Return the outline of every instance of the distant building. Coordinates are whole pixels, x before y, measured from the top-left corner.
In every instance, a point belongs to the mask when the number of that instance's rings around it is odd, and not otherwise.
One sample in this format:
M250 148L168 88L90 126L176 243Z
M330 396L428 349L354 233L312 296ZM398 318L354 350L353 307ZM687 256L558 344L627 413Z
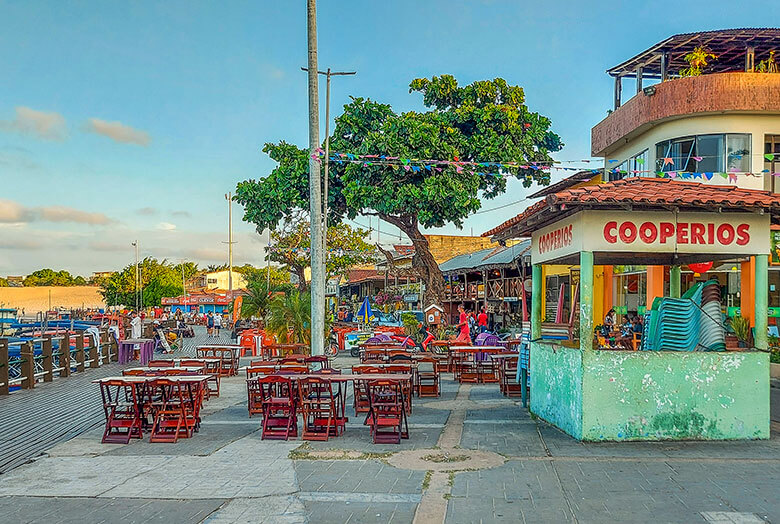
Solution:
M230 287L229 277L231 272L227 270L200 274L193 277L187 285L187 289L218 290L228 290ZM234 270L232 273L232 286L233 290L246 289L247 283L244 275Z
M8 282L9 286L14 287L21 287L23 286L24 276L7 276L6 279Z
M91 280L93 281L104 278L110 277L114 272L112 271L98 271L92 273Z

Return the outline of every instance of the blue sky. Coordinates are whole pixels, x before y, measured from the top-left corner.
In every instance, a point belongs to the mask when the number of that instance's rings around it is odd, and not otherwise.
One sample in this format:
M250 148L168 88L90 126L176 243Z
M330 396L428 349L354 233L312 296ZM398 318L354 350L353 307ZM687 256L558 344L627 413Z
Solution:
M281 140L307 144L306 75L298 69L306 62L305 1L70 1L0 0L0 275L23 274L46 265L83 274L120 267L132 261L131 241L138 238L144 254L176 260L186 258L205 264L225 261L226 194L238 181L265 176L274 165L260 150L264 142ZM450 73L463 83L500 76L525 88L528 107L550 117L566 145L559 158L589 158L591 128L611 108L612 82L604 70L674 33L711 29L767 26L780 19L780 4L765 1L527 2L503 0L425 1L319 0L319 67L359 71L356 76L333 80L332 103L337 109L353 94L391 103L396 110L421 109L419 95L407 93L412 78ZM241 207L235 206L236 262L262 263L264 239L240 219ZM478 234L522 210L526 203L469 218L464 233ZM487 209L520 199L524 193L517 183L504 196L484 204ZM440 232L457 233L456 228L443 228Z

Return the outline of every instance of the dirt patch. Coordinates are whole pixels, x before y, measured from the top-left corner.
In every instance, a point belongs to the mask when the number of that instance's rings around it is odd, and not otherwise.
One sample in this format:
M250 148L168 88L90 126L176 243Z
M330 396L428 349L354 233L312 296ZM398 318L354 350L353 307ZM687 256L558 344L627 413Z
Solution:
M105 308L104 300L97 286L76 286L70 287L48 286L40 287L6 287L0 288L0 306L20 309L24 309L25 315L32 315L49 309L49 293L51 290L51 308L61 307L68 309L93 308Z

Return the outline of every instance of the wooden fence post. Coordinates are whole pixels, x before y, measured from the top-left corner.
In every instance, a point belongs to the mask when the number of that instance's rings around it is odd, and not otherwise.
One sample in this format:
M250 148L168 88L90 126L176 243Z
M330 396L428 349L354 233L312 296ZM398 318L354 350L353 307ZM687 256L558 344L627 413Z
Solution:
M109 337L107 331L100 331L100 342L101 346L100 353L100 362L101 366L106 364L110 362L110 358Z
M85 358L84 337L83 332L78 332L77 330L76 335L75 343L76 349L76 372L83 372L85 368Z
M8 352L8 339L4 338L0 338L0 395L9 395L9 375Z
M60 377L67 377L71 375L70 360L70 334L66 331L60 343L59 350L59 357Z
M90 361L89 368L91 369L98 368L100 365L98 357L98 352L97 347L98 341L91 336L89 338L90 342L89 343L89 357Z
M42 356L43 368L46 373L44 376L44 382L51 382L53 379L53 371L54 367L52 346L53 347L51 335L45 335L42 344Z
M21 389L33 389L36 381L35 376L35 369L33 344L30 340L22 344L20 354L22 360L20 367L22 376L25 377L21 384Z

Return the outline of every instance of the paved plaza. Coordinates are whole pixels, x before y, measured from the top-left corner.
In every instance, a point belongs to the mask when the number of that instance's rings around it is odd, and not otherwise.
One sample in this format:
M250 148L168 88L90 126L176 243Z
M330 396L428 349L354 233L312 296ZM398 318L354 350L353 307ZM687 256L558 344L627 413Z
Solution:
M410 421L410 438L399 445L374 445L361 417L351 416L345 435L326 442L261 441L260 417L248 418L243 376L223 380L220 397L209 400L204 407L202 429L193 437L171 445L137 440L128 445L101 444L101 424L53 442L46 450L0 475L0 514L3 522L167 522L368 523L445 522L460 523L519 522L718 522L780 522L780 418L775 411L771 440L751 442L680 442L583 444L530 415L516 401L501 397L497 385L460 385L446 374L440 399L416 399ZM349 367L354 359L338 357L337 367ZM773 400L780 401L780 389L772 388ZM0 399L0 413L11 399ZM65 380L47 387L68 387ZM43 394L44 390L18 394Z

